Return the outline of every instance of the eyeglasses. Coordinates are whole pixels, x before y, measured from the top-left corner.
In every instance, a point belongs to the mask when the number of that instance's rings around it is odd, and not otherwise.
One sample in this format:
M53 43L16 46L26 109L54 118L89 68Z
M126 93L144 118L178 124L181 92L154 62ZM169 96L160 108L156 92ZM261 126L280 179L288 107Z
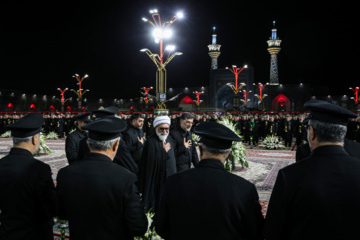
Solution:
M159 127L159 131L169 131L169 128L165 128Z

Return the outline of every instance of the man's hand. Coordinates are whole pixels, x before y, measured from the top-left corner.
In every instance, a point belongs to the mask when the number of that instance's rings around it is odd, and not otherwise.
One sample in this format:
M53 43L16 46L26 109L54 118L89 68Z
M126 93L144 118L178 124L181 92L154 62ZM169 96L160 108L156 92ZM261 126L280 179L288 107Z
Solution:
M137 137L138 141L142 143L143 145L144 143L144 137L141 138Z
M190 148L192 144L191 140L186 141L186 138L184 138L184 145L188 150Z
M169 142L165 144L163 141L163 147L167 153L171 148L171 146Z

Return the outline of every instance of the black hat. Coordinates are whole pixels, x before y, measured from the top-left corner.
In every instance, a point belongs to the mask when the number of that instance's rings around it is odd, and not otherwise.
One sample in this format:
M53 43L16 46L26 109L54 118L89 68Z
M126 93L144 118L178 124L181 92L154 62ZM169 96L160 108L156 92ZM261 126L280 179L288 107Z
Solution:
M91 139L98 141L102 141L111 140L116 138L120 136L122 131L126 128L126 122L123 120L117 117L113 116L108 116L110 117L105 117L91 122L83 126L82 129L87 130L89 131L88 136Z
M241 138L231 130L225 126L221 124L214 122L206 122L200 124L194 129L194 133L200 136L201 138L200 142L204 143L207 147L221 149L228 149L232 147L232 142L235 141L241 141Z
M29 113L12 124L7 126L6 128L11 130L12 137L21 138L23 138L33 136L41 131L41 128L44 122L44 120L43 116L39 113Z
M91 117L91 113L83 113L78 115L77 115L73 117L73 119L78 121L82 121L86 123L88 123L92 121Z
M113 106L109 106L109 107L104 108L100 110L96 110L91 113L94 113L96 116L96 118L101 118L103 117L115 115L119 110L117 107Z
M309 118L307 119L312 120L316 120L324 122L329 123L337 124L346 126L349 118L356 118L357 116L356 114L342 107L325 101L317 100L312 100L305 103L304 106L306 109L310 110Z

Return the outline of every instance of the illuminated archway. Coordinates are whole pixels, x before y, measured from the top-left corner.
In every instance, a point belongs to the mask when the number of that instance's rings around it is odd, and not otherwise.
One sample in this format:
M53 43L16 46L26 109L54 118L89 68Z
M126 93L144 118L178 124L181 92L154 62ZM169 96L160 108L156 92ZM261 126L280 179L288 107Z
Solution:
M289 99L289 98L282 94L279 94L278 96L273 99L272 104L272 110L275 111L290 111L291 107L291 103Z
M31 112L35 112L36 111L36 107L35 104L31 104L30 106L30 110Z

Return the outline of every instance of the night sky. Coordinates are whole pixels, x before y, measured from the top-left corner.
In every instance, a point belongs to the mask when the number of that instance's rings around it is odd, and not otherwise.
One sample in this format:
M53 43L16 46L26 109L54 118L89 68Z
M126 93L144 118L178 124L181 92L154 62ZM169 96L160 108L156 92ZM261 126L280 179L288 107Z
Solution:
M1 53L0 88L20 90L25 93L44 95L59 95L57 88L77 88L77 81L71 76L75 73L90 75L83 83L83 89L91 89L86 98L134 98L140 96L139 87L155 86L155 66L146 54L138 51L143 48L148 48L155 53L160 52L151 35L152 30L151 25L142 21L142 17L151 18L148 10L157 8L163 21L168 20L179 10L184 12L185 18L172 24L173 38L165 42L176 45L176 50L182 52L183 56L177 56L167 65L168 77L168 88L207 86L211 63L207 46L211 43L212 27L216 26L217 40L222 46L218 63L220 69L234 64L254 67L255 75L255 82L269 82L270 56L267 50L267 41L271 35L272 21L276 21L278 36L282 41L281 50L278 56L280 84L297 83L312 84L316 87L323 85L329 86L331 95L353 94L348 88L359 85L360 46L357 37L359 26L357 7L348 4L344 6L339 3L333 3L326 5L314 5L314 1L230 1L187 1L53 1L41 2L12 0L1 2ZM67 92L66 97L75 97L75 93Z

